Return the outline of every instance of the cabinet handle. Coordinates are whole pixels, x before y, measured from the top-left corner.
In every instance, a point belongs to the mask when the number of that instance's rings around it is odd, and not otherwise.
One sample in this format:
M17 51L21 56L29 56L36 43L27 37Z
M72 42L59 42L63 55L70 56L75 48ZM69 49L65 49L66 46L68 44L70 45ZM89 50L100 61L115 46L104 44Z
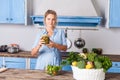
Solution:
M9 18L6 18L6 20L9 20Z
M118 66L118 64L115 64L115 66Z
M10 18L11 21L14 19Z

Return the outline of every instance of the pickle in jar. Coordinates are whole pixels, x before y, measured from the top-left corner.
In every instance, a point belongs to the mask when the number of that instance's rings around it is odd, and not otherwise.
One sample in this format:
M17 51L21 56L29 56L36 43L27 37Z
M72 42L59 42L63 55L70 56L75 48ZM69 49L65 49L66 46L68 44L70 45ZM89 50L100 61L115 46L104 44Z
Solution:
M49 44L49 42L50 40L48 35L43 35L42 38L45 42L45 44Z

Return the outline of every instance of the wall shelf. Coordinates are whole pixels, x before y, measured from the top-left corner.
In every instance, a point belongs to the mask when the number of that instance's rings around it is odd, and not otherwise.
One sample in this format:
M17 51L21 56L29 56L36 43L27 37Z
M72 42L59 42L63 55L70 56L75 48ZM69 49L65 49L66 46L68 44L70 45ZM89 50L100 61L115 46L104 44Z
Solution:
M83 27L81 28L84 29L89 29L87 28L91 29L92 27L92 29L98 27L96 26L100 25L102 17L94 16L58 16L58 17L57 21L58 19L57 23L58 21L57 26L63 26L60 28L69 28L67 27L74 29L75 27L75 29ZM33 23L34 24L40 24L38 25L43 26L43 16L31 16Z

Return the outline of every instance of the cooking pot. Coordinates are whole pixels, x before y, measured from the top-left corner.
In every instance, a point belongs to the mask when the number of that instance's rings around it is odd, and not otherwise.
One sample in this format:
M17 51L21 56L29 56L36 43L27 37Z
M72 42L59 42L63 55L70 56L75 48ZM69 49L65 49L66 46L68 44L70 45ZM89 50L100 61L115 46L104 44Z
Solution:
M77 38L74 42L75 47L79 48L83 48L85 45L85 40L79 37L80 38ZM80 34L81 37L81 29L79 34Z
M19 52L19 48L15 47L9 47L8 50L9 53L15 53Z
M19 45L17 44L11 44L9 45L8 46L7 52L8 51L10 53L15 53L19 52Z
M74 43L75 47L79 48L83 48L85 45L85 40L81 38L79 38L75 40Z

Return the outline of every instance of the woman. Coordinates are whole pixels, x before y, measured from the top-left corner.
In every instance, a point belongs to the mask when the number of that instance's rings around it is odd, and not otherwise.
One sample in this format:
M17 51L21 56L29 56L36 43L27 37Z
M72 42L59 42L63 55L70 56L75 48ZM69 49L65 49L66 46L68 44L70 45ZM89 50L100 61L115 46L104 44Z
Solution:
M44 16L44 19L45 29L37 35L37 38L33 46L33 48L31 52L32 55L36 55L38 54L37 62L36 65L36 69L44 70L47 65L60 65L62 58L61 60L61 56L60 51L66 51L67 49L67 45L65 36L64 31L65 30L59 29L59 31L56 27L57 21L57 15L55 11L53 10L47 10ZM46 34L48 35L50 40L49 43L50 44L45 44L45 41L42 39L41 39L43 35L44 35Z

